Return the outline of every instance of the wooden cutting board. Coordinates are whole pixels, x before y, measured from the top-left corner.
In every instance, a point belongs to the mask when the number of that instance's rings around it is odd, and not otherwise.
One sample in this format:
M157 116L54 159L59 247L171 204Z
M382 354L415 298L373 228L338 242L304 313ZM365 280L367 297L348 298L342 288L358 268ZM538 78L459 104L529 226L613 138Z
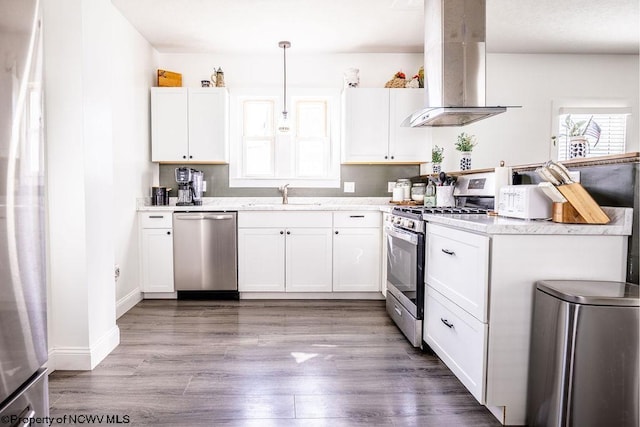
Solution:
M157 78L158 82L157 83L159 87L182 87L182 74L165 70L157 69Z
M579 215L583 218L585 223L592 224L606 224L611 221L580 183L576 183L557 186L557 188Z

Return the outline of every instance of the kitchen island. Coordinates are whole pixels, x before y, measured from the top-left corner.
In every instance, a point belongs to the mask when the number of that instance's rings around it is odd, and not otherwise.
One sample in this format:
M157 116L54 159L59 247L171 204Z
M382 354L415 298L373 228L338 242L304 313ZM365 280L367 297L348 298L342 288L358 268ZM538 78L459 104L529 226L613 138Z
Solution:
M525 419L530 331L536 280L582 280L625 281L627 254L627 239L631 233L633 214L631 208L608 208L604 210L612 221L606 225L562 224L545 221L524 220L482 215L424 215L427 225L425 320L423 339L449 367L480 403L484 404L505 425L524 425Z

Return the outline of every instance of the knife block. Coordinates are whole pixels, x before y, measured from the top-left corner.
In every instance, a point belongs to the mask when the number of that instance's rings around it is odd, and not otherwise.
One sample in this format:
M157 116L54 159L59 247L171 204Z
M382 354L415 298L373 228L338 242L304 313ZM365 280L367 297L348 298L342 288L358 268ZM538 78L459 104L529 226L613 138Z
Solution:
M611 221L580 183L573 183L558 186L556 187L567 200L565 203L554 203L553 208L552 221L564 223L599 224L606 224Z
M560 203L554 201L552 209L552 222L565 223L582 224L587 223L585 219L576 211L570 203L566 202Z

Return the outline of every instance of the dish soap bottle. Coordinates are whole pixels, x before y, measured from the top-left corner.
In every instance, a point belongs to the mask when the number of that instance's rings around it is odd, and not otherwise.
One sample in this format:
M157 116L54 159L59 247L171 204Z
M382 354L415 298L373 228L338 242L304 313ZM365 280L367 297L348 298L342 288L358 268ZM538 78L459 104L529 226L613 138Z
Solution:
M424 200L424 206L429 207L435 207L436 205L436 188L432 181L429 178L428 182L428 185L426 186Z

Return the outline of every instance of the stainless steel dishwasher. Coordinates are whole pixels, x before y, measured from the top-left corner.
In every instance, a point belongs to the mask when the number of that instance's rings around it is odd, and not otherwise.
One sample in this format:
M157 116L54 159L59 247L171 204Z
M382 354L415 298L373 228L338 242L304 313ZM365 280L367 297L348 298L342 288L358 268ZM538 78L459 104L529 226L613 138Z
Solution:
M174 282L179 299L212 299L216 298L225 299L238 299L237 272L237 212L173 212Z

